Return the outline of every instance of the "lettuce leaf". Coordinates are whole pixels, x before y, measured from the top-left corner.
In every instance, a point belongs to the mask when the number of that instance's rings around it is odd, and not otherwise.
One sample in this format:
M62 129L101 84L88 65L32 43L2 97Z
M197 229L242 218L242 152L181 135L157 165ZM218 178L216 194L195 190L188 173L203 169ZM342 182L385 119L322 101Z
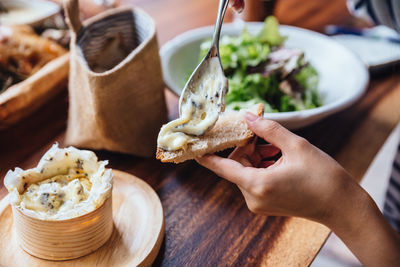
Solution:
M222 36L220 40L220 55L221 61L225 74L229 81L229 90L226 96L226 101L228 108L237 110L243 108L247 108L257 103L264 103L266 112L278 112L293 111L318 107L321 103L317 90L319 79L318 74L314 68L301 56L294 64L292 68L285 73L283 66L293 62L284 57L278 60L289 60L282 65L275 60L268 61L271 51L276 51L280 49L286 39L287 38L279 34L279 22L275 17L270 16L265 19L264 24L260 32L255 35L250 34L246 28L242 32L239 36ZM206 54L211 44L211 39L204 41L200 47L200 61ZM279 86L285 80L289 81L291 87L292 93L288 93ZM275 64L276 68L266 68L269 64Z
M277 19L273 16L269 16L264 20L264 25L262 29L259 34L259 39L263 42L265 42L272 46L279 46L285 41L284 37L280 35L279 30L279 23Z
M319 97L318 92L319 77L317 72L315 68L308 64L301 68L299 72L294 75L294 79L304 88L303 100L305 109L309 109L317 107L322 105L321 101Z

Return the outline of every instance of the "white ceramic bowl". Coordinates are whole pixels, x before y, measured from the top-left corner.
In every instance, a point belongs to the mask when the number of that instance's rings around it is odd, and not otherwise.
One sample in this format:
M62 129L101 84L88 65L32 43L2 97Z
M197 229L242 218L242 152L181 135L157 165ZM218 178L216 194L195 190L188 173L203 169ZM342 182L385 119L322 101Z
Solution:
M284 46L303 50L306 57L317 70L320 77L319 92L323 102L322 106L314 109L290 112L270 113L265 113L265 117L274 120L291 129L304 127L320 120L353 104L365 93L369 78L369 73L363 62L352 52L329 37L315 32L291 26L280 26L280 33L288 38ZM203 40L212 36L213 26L209 26L188 31L167 42L160 50L164 79L168 87L179 96L189 74L199 62L199 56L200 44ZM238 35L243 30L244 23L223 24L222 35ZM257 33L264 23L253 22L245 24L250 33Z
M34 0L36 1L28 0L1 0L1 4L10 11L7 13L3 13L0 17L0 24L12 25L17 24L26 24L32 26L36 26L40 25L43 21L51 17L60 12L61 7L57 4L53 2L45 0Z

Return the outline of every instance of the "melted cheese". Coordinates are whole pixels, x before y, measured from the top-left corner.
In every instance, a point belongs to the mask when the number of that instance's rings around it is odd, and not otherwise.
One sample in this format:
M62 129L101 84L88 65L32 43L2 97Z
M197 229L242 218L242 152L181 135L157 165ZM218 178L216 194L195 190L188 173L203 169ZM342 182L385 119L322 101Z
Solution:
M59 148L56 143L50 150L45 153L39 163L35 168L24 170L18 168L8 171L4 180L4 184L9 192L8 196L10 204L28 216L44 220L62 220L77 217L89 213L102 205L112 195L112 173L111 169L106 169L107 161L98 161L96 156L93 152L85 150L79 150L73 147L63 148Z
M207 60L208 64L193 83L186 89L192 92L188 98L181 102L179 118L170 122L162 127L158 136L158 146L166 150L174 151L180 149L185 149L187 144L197 140L196 136L202 135L214 125L218 118L220 111L224 109L224 96L226 89L227 82L219 62L219 58L212 58Z
M32 211L45 212L49 214L55 215L59 212L61 213L75 208L76 205L84 201L88 198L92 184L85 173L81 169L71 168L68 175L57 175L53 177L37 183L29 185L25 192L21 195L21 207Z

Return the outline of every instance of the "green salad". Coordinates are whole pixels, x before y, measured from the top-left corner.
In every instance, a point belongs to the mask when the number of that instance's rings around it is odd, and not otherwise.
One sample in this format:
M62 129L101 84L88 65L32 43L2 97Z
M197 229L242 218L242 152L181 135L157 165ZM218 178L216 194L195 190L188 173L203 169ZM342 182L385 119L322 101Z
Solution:
M322 105L317 90L319 79L318 74L312 65L305 60L304 53L298 49L287 48L283 46L286 38L279 34L279 23L275 17L271 16L266 18L262 30L256 35L250 34L245 28L239 36L222 36L220 42L220 52L221 62L226 76L229 80L229 91L226 97L227 107L236 110L248 107L257 103L264 103L266 112L279 112L294 111L314 108ZM206 40L201 45L200 60L205 56L211 44L211 40Z

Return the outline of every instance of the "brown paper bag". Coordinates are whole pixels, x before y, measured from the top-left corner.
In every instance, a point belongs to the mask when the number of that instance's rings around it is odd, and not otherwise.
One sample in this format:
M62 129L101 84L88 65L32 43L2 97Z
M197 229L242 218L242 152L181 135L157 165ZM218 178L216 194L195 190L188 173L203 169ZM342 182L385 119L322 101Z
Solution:
M164 87L155 28L155 24L151 17L142 10L135 8L119 8L109 10L89 19L82 24L79 18L78 0L69 0L64 3L68 23L71 32L70 55L69 104L69 116L65 144L74 146L97 149L104 149L148 157L154 156L158 131L167 118L164 94Z

